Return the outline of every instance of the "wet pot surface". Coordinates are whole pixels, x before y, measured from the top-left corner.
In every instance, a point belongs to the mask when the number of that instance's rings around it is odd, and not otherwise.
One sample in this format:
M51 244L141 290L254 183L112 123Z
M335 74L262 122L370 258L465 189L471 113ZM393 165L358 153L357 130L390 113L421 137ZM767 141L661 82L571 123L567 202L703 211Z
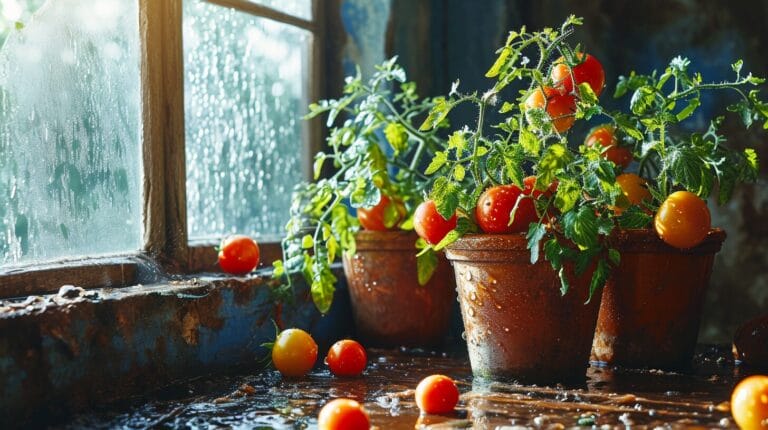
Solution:
M422 287L418 282L415 243L417 239L416 233L398 231L384 232L360 231L356 237L357 250L354 256L345 255L343 260L357 334L367 344L382 347L413 346L438 346L445 340L450 321L451 309L455 299L455 289L452 269L443 255L438 254L438 266L429 282Z
M689 426L735 428L725 405L739 371L731 364L728 347L707 347L695 358L693 374L684 374L655 371L625 370L592 367L586 370L587 382L574 386L530 386L499 382L491 383L472 379L466 359L416 351L401 352L378 350L369 351L370 364L362 378L344 379L332 377L324 367L299 380L285 380L275 371L212 376L179 383L162 389L151 396L75 417L51 427L68 429L149 428L238 428L275 429L316 428L316 416L321 406L334 397L348 397L364 402L374 426L389 430L412 429L418 423L435 424L435 429L462 428L492 429L514 425L534 427L570 428L578 424L620 426L631 425L684 427ZM456 412L450 415L420 417L413 399L413 390L421 378L434 373L448 374L457 380L461 396Z
M682 251L666 245L658 238L653 230L626 230L617 234L616 245L622 256L620 266L612 275L605 287L593 345L592 359L621 366L671 369L683 369L690 365L698 335L703 299L712 269L715 254L726 237L722 230L714 229L702 244L692 249Z
M494 377L506 377L538 383L555 382L583 378L595 327L600 298L599 290L586 305L589 296L588 285L591 278L591 269L577 277L568 271L571 286L567 294L562 295L559 278L547 262L541 261L534 265L530 264L530 255L524 235L471 235L464 237L448 248L447 255L454 266L470 359L475 375Z

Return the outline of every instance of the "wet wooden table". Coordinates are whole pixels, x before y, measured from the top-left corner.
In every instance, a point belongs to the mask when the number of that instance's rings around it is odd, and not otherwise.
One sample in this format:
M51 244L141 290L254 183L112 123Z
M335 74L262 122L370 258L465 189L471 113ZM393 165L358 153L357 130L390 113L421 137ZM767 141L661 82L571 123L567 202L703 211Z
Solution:
M276 371L200 378L166 387L147 398L78 416L54 428L178 428L201 429L234 428L264 429L271 428L315 428L318 409L331 398L348 397L365 403L375 427L388 430L421 428L430 429L466 428L489 429L538 428L558 429L582 426L613 428L632 425L644 428L667 427L734 428L727 402L734 383L739 377L739 368L734 366L727 348L705 347L698 353L691 371L686 373L617 369L594 366L589 368L584 382L576 385L547 387L516 384L512 381L494 382L473 379L466 358L420 351L369 351L369 367L362 378L342 379L331 376L322 366L305 378L285 381ZM434 373L446 374L456 379L462 394L459 406L452 416L420 416L413 399L413 390L421 378Z

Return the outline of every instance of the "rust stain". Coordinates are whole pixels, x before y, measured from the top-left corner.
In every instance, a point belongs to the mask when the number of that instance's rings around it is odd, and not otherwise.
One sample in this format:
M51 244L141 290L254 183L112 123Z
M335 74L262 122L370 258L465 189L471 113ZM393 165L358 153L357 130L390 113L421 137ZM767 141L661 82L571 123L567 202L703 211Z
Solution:
M180 319L181 321L181 336L188 345L197 345L199 338L199 327L201 326L219 331L224 326L224 320L218 315L222 304L221 290L217 290L212 292L207 296L190 303L182 309L183 315Z
M230 286L233 292L234 296L234 301L236 305L240 306L244 306L250 303L253 299L255 295L255 289L259 287L263 282L245 282L235 281L231 282Z

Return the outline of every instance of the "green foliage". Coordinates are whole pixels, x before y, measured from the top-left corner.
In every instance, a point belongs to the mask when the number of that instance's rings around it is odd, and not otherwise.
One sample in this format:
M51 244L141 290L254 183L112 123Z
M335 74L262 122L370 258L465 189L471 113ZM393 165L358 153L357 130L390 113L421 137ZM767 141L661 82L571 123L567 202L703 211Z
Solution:
M273 277L283 280L283 289L291 290L294 276L302 276L311 287L312 298L319 311L326 314L331 305L337 280L330 266L344 253L351 255L356 252L355 235L360 227L357 218L351 215L351 208L369 208L376 205L383 194L404 205L408 213L401 228L412 227L412 212L421 201L431 180L418 171L421 162L436 156L439 164L438 139L435 129L448 113L434 108L450 110L445 99L422 99L417 95L415 83L406 81L405 73L394 58L378 66L376 72L367 81L363 81L359 69L356 76L347 78L342 98L334 100L322 100L309 106L308 118L326 115L330 130L327 140L329 151L316 154L314 169L315 182L301 183L294 190L286 234L282 242L283 260L274 262ZM434 272L437 262L435 253L429 250L417 259L419 282L425 284ZM396 228L401 217L394 204L384 210L383 221L386 227ZM324 165L331 161L335 170L330 178L319 179ZM416 123L431 115L429 130L417 130ZM431 168L435 172L441 169L440 164Z
M630 148L653 198L641 207L631 206L617 214L613 209L628 202L616 180L622 169L605 158L604 148L569 145L569 141L582 141L584 137L572 139L554 129L553 122L545 109L525 109L525 102L530 92L557 85L549 79L551 63L562 56L569 67L579 63L581 48L569 45L567 39L582 20L571 15L560 28L531 32L524 28L510 33L485 76L494 80L492 88L482 95L461 93L456 85L447 97L439 100L422 127L428 129L444 125L448 112L462 104L474 105L478 113L476 127L457 129L435 152L424 174L435 178L429 195L442 215L460 214L458 226L434 249L441 249L467 232L477 230L473 216L479 195L492 185L513 183L521 187L525 174L534 174L540 191L555 181L559 184L553 196L535 201L538 219L529 225L526 236L532 264L538 262L542 254L559 276L563 294L568 291L575 275L590 274L589 292L591 297L606 281L621 259L619 251L609 245L615 228L647 228L651 223L652 213L670 193L678 189L686 189L706 198L717 190L719 203L727 201L738 183L757 180L758 161L754 150L735 151L725 146L725 139L717 134L721 118L713 120L708 130L686 136L675 134L680 124L694 117L705 95L716 90L727 90L739 95L739 101L728 108L748 127L759 120L768 129L768 104L760 101L758 89L749 89L764 82L761 78L742 74L743 63L739 60L731 66L736 76L730 82L706 83L700 73L691 71L691 62L683 57L675 57L662 73L639 74L634 72L619 79L613 96L627 98L626 111L611 112L604 109L593 89L586 82L577 86L575 120L599 118L613 127L624 145ZM504 118L497 124L485 124L485 110L498 104ZM518 87L528 87L515 98L503 100L501 90L514 83Z

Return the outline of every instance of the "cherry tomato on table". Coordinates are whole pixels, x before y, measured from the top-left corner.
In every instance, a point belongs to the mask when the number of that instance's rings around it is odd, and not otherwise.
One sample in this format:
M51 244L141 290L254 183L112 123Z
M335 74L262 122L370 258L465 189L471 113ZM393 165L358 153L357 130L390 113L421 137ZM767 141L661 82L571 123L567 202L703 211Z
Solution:
M438 243L445 237L447 233L456 228L457 222L457 217L455 213L448 221L437 211L434 201L428 200L418 206L414 214L414 229L418 235L430 244L434 245Z
M326 357L325 362L329 367L332 373L338 376L359 376L364 370L367 363L367 355L365 350L361 344L353 340L345 339L337 342L330 348Z
M260 251L258 245L254 240L247 236L241 235L233 235L224 239L221 244L218 255L218 261L219 265L224 272L237 275L241 275L249 273L258 265L260 257Z
M630 149L620 146L615 134L615 127L605 124L596 127L592 129L585 140L585 144L590 147L598 144L607 149L603 150L602 156L613 163L622 168L626 168L632 161L632 153Z
M318 430L368 430L370 427L370 421L367 413L363 407L356 401L342 398L338 398L331 401L322 408L318 416Z
M765 429L768 422L768 376L754 375L743 380L734 388L731 398L731 411L736 423L741 429L750 430Z
M558 133L562 133L571 128L575 121L576 103L576 99L573 95L564 93L557 89L549 87L544 87L543 92L541 88L535 88L528 96L525 101L525 109L544 109L547 113L552 121L552 125Z
M318 346L308 333L300 329L291 328L283 331L277 336L272 349L272 361L276 369L283 375L289 377L301 377L308 373L316 363L318 352Z
M405 216L405 208L401 201L393 201L388 197L382 194L378 203L374 206L370 208L366 208L362 207L357 209L357 217L362 227L367 230L378 231L386 231L396 227Z
M551 71L550 77L556 86L562 86L565 92L569 93L573 92L575 82L577 86L583 83L588 83L595 94L599 97L605 85L605 75L603 67L599 61L593 56L589 54L579 53L578 58L580 63L569 69L563 57L555 61Z
M479 226L485 233L515 233L527 231L530 223L537 220L536 211L533 200L527 197L519 187L513 184L501 185L490 187L479 197L476 209L476 219ZM513 222L510 224L510 215L516 203L518 204Z
M669 195L659 208L654 220L656 232L664 242L676 248L685 249L691 248L702 242L706 237L711 228L711 217L706 202L693 193L686 191L678 191Z
M458 388L452 379L443 375L432 375L423 379L416 388L415 397L417 405L422 412L429 414L444 414L449 413L454 410L459 398Z

